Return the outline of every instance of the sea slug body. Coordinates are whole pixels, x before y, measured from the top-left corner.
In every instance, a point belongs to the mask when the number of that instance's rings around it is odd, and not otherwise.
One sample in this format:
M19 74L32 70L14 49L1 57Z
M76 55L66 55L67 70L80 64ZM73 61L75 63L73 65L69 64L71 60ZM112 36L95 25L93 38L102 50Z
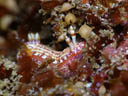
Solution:
M67 43L68 43L70 47L65 49L62 51L56 51L40 43L39 38L39 37L38 33L34 34L30 33L29 35L28 33L28 37L29 41L25 43L24 47L20 50L17 56L17 60L21 59L23 58L22 53L22 51L25 51L27 55L31 58L32 62L34 62L36 64L37 68L39 68L43 66L45 64L46 64L48 69L49 69L49 68L54 70L55 69L57 73L63 76L63 77L67 77L71 76L73 72L76 68L78 63L79 63L79 61L82 57L82 50L85 46L85 42L82 42L76 43L76 40L73 41L73 42L69 39L71 38L66 37ZM36 68L32 69L32 70L36 70L34 69ZM73 37L75 40L74 36Z

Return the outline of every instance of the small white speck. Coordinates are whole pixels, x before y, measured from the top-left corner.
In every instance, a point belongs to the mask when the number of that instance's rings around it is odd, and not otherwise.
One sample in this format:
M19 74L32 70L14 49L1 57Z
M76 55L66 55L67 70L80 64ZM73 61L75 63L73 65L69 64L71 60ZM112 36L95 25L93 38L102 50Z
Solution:
M57 64L58 63L55 59L55 61L53 61L53 64Z
M86 65L83 65L83 68L86 68Z
M67 56L64 56L64 60L67 60Z
M45 55L43 55L42 58L45 59L48 57Z
M84 44L81 45L84 46Z
M72 52L77 53L77 50L74 48L72 51Z
M41 54L37 52L33 55L37 56L41 55Z
M92 50L91 46L90 48L89 46L89 50Z
M100 45L104 47L105 45L105 43L102 43L104 44Z
M42 91L44 89L40 87L39 90Z
M81 50L80 46L79 48L78 46L78 50Z
M62 61L64 60L60 59L60 63L64 62Z
M126 50L126 55L128 55L128 50Z
M30 49L34 48L31 46L30 46L26 46Z
M93 83L88 83L84 86L86 86L86 88L90 88L92 84Z

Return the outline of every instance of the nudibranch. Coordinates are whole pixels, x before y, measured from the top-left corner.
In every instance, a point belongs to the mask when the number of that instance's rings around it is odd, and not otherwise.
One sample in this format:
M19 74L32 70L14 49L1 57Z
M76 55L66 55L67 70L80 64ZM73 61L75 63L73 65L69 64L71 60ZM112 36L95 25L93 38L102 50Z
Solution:
M62 75L62 76L66 77L70 76L76 67L82 57L82 50L85 46L85 42L81 42L77 43L76 40L76 38L75 33L72 26L70 26L70 30L69 33L71 34L72 40L71 42L71 39L67 36L65 36L65 39L69 46L69 47L65 49L62 51L56 51L40 43L39 33L38 35L38 33L34 34L32 33L28 34L28 37L29 41L25 43L23 48L19 51L17 57L17 59L20 63L20 59L22 59L24 55L21 53L25 51L25 55L26 54L30 57L30 61L31 60L36 64L37 68L40 68L45 62L46 66L44 66L48 69L52 69L53 70L57 73ZM34 70L36 69L31 69Z

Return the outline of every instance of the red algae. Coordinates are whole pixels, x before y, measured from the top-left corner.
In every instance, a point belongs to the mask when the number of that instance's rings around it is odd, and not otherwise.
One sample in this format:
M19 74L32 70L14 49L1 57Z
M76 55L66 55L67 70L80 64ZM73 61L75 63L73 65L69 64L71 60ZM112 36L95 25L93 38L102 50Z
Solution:
M31 88L32 90L32 85L25 85L25 84L21 86L20 87L18 91L18 95L26 95L30 92L28 92Z
M89 77L92 75L93 71L92 71L90 63L88 62L85 63L85 60L83 59L78 67L78 72L79 76L78 74L79 78L77 78L81 81L84 81L92 79Z
M128 89L128 81L127 83L128 79L128 74L127 76L128 71L121 71L120 76L120 78L126 88Z
M32 79L34 85L37 81L38 82L38 86L41 87L46 88L53 87L57 84L61 83L61 79L60 79L56 77L55 76L52 70L50 70L48 71L37 74L36 73L33 77L33 81Z
M0 13L1 11L0 16L1 17L7 14L8 12L9 14L9 10L5 7L0 5Z
M112 96L127 96L128 94L128 92L125 90L127 90L125 86L120 82L117 82L113 84L111 88L112 92L111 90L112 94Z
M9 78L11 74L12 70L8 69L10 70L6 70L3 65L0 65L0 78L1 80L7 78Z
M104 83L104 81L106 78L107 77L105 73L103 72L100 73L95 75L95 73L93 77L93 82L91 86L90 91L96 93L94 94L98 95L98 91L102 83Z
M48 10L50 10L58 5L61 5L62 3L62 2L58 0L54 0L46 1L36 0L39 1L43 9Z
M25 50L23 50L20 54L19 52L20 56L18 58L19 71L19 75L20 74L24 77L21 78L21 82L28 83L29 83L34 72L37 68L37 63L36 65L33 61L32 63L32 59L30 55L29 56Z
M52 71L48 71L46 72L40 73L33 76L34 80L33 81L34 83L38 82L38 85L41 87L46 87L51 86L52 80L53 82L54 75Z

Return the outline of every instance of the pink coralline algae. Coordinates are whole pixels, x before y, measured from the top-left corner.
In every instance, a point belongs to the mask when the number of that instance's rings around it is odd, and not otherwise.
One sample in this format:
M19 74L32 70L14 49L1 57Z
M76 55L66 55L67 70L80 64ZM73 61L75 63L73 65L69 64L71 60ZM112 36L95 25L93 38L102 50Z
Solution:
M120 63L124 65L126 65L127 69L128 67L128 61L127 57L128 51L128 40L127 39L123 41L122 41L119 46L118 48L113 48L115 47L111 44L105 47L103 51L103 53L105 57L106 61L111 60L112 63Z

